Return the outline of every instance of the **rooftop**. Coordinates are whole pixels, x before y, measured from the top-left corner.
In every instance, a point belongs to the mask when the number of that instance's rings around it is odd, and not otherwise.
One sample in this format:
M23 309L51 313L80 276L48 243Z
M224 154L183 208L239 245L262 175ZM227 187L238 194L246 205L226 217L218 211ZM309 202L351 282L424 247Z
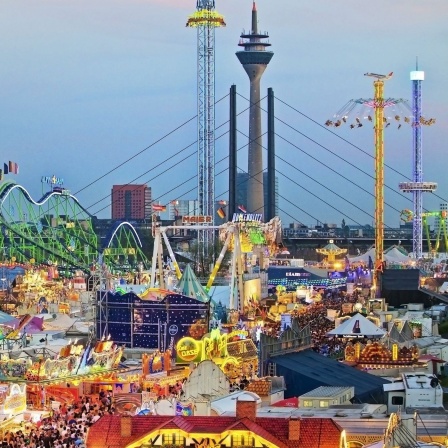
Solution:
M300 435L299 440L289 440L289 425L291 420L287 418L257 418L253 421L247 418L238 419L234 417L199 417L145 416L123 417L116 415L106 415L96 422L89 431L86 445L90 448L122 448L132 443L144 443L144 437L166 430L183 432L197 436L202 433L208 437L212 434L225 437L234 430L250 431L266 441L266 446L274 446L280 448L297 448L301 447L314 448L333 448L340 445L342 428L330 418L300 419ZM123 419L129 419L128 436L121 435Z
M433 389L440 385L437 379L434 375L421 372L417 372L415 373L403 373L403 379L407 389Z
M342 387L321 386L311 391L301 395L300 398L308 398L331 397L335 397L341 394L351 391L352 387L346 386L348 387L340 386Z

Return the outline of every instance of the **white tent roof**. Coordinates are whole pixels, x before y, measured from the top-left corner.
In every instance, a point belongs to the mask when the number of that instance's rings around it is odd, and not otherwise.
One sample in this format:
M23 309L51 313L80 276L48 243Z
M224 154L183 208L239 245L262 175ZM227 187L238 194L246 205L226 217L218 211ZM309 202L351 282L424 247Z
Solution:
M361 314L358 313L334 329L327 333L327 336L337 336L360 337L364 336L367 337L383 337L386 333L384 330L378 327ZM359 332L355 331L357 326L359 328Z
M57 314L56 318L55 319L50 321L46 321L44 324L44 328L50 330L67 330L71 328L76 321L76 319L71 318L66 314Z
M394 246L385 251L385 252L384 256L386 261L397 262L408 262L412 261L411 257L408 255L403 254L396 246Z
M388 262L404 263L412 261L412 257L403 254L395 245L384 252L384 260ZM369 261L369 256L374 263L375 259L375 248L371 248L365 253L355 257L348 257L350 263L363 263L367 264Z
M366 263L366 265L369 261L369 256L374 262L375 258L375 249L371 247L366 253L358 255L359 256L353 257L348 257L350 263Z

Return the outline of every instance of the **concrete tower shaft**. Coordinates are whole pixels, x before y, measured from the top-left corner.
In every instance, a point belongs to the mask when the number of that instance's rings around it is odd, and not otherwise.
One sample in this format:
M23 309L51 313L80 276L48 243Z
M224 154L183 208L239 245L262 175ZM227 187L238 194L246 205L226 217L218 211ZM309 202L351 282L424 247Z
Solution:
M265 32L261 34L258 30L258 16L255 2L253 2L251 31L248 34L244 33L240 35L240 41L238 45L244 48L244 51L240 51L236 53L239 60L248 75L250 82L250 102L249 121L248 180L248 191L246 208L249 212L264 213L263 176L263 162L261 112L260 102L261 98L260 89L260 82L263 74L273 55L272 51L266 51L266 48L271 44L265 41L270 36Z

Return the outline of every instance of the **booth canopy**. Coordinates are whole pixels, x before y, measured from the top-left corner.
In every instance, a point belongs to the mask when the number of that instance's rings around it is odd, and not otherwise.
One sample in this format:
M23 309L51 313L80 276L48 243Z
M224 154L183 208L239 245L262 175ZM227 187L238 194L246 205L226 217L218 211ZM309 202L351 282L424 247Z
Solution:
M334 329L327 333L328 338L334 336L341 337L375 337L379 338L383 337L386 333L384 330L378 327L373 323L361 314L358 313Z
M384 261L394 263L408 263L412 261L411 257L404 254L397 246L393 246L388 249L384 251ZM375 248L371 248L365 253L355 257L348 257L349 263L363 263L367 264L375 261Z
M0 325L7 325L11 326L15 328L19 323L19 319L18 319L11 315L7 313L0 311Z

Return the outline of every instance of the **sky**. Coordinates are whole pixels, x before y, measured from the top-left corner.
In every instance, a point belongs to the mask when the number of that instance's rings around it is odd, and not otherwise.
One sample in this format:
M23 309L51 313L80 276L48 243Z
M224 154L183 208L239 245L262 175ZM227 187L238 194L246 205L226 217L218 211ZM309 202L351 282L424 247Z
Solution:
M57 175L90 212L104 218L110 217L110 193L113 184L149 183L154 198L164 204L175 199L195 199L196 187L197 40L196 31L185 26L188 15L196 10L195 0L1 0L0 9L0 162L11 160L19 164L19 174L7 176L25 187L37 200L48 187L40 183L42 176ZM312 1L284 0L280 2L257 0L259 30L268 31L274 55L262 79L262 97L271 86L275 94L277 168L280 215L285 226L296 221L310 226L320 223L373 224L374 192L373 129L367 122L362 128L326 128L323 124L351 99L373 97L373 79L363 76L365 72L395 73L385 84L385 96L412 101L409 73L417 64L426 74L422 85L424 117L437 119L435 126L423 128L423 180L438 182L437 193L424 195L424 208L432 212L448 199L446 161L448 86L448 2L442 0ZM216 128L216 199L226 198L228 186L227 176L229 88L235 83L238 94L238 128L238 168L247 170L247 150L249 81L235 54L241 32L250 28L252 0L217 0L215 9L225 16L226 28L216 29ZM398 192L398 183L412 178L412 128L394 122L385 132L385 224L391 228L400 225L400 210L413 207L410 195ZM405 107L392 113L410 114ZM266 130L266 114L262 122Z

